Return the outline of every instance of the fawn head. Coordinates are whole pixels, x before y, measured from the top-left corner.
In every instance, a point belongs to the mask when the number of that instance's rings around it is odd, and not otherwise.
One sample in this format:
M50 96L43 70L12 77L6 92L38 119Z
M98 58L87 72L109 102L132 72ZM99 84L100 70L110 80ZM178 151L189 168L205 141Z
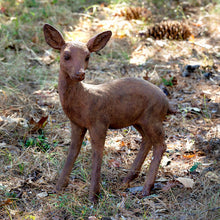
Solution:
M105 47L111 36L113 32L109 31L102 32L92 38L86 43L78 42L72 41L74 42L65 42L64 38L60 32L52 26L46 23L43 28L44 32L45 39L48 45L55 49L60 50L60 71L70 77L71 80L78 81L82 81L85 77L85 71L88 65L89 60L91 52L96 52L100 50Z

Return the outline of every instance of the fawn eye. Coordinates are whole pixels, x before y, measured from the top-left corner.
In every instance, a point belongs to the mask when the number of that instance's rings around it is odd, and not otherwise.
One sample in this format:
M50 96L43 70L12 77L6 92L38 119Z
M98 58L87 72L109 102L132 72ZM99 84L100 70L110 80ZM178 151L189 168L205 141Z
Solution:
M87 61L88 63L90 56L87 56L85 59L86 63Z
M71 55L67 53L65 55L64 53L64 58L65 60L69 60L71 57Z

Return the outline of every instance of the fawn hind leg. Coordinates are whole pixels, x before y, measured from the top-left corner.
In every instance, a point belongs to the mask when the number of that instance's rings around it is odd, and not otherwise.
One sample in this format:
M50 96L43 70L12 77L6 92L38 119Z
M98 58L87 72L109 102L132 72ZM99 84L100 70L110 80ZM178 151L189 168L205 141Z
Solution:
M142 192L143 196L151 195L150 194L150 192L154 185L154 184L159 167L163 154L166 150L165 137L161 121L153 125L151 131L150 129L151 134L149 134L149 138L150 137L153 144L153 155L151 163L148 171L147 178L145 182L144 187Z
M156 177L162 156L166 149L166 145L164 139L164 131L161 122L155 122L153 123L147 123L149 124L144 123L143 125L135 125L135 128L139 131L142 136L142 141L140 149L133 163L130 171L123 181L126 185L127 184L137 177L148 153L152 146L153 144L153 155L151 163L148 172L147 179L145 182L142 194L145 196L150 194L151 189L153 188Z
M142 136L142 140L139 152L138 153L127 176L124 178L123 183L128 185L131 181L137 177L138 177L139 174L143 163L144 163L146 157L152 146L151 140L148 137L145 130L147 130L143 127L145 126L135 125L134 126L139 132Z

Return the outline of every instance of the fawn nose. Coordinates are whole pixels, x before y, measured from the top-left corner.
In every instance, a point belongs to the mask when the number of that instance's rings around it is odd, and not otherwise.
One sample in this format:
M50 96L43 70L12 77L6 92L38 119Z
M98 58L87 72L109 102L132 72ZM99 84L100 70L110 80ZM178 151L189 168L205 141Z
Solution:
M85 70L84 69L80 69L76 74L76 76L80 78L82 81L85 77Z

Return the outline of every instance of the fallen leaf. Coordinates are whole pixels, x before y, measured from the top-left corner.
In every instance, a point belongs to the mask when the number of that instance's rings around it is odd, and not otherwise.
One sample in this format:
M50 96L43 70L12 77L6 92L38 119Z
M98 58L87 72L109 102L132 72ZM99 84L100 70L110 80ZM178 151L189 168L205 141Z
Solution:
M32 40L31 38L32 42L36 44L39 43L39 39L36 33L32 38Z
M6 8L5 7L1 7L0 11L1 13L5 13L6 12Z
M95 217L97 216L89 216L88 219L91 220L96 220L99 219Z
M193 22L191 23L193 26L200 27L203 25L201 23L197 23Z
M24 128L28 127L28 121L26 119L22 118L15 118L11 117L7 116L9 117L0 116L0 124L3 125L3 124L8 125L12 128L12 127L21 126L19 127L24 127Z
M101 8L104 8L105 6L104 2L103 4L102 2L100 5Z
M196 156L195 154L190 154L188 155L184 155L182 156L186 159L190 159Z
M210 171L206 173L205 177L206 177L212 181L217 183L220 184L220 177L213 172Z
M32 117L29 122L31 126L31 131L36 131L40 129L45 127L47 123L48 116L44 116L46 117L42 117L37 123Z
M171 161L171 159L166 156L163 156L161 163L161 166L164 167L170 165Z
M189 188L193 188L194 183L193 179L182 177L178 177L180 178L175 179L184 185L184 187Z
M13 202L12 201L11 199L6 199L6 200L0 203L0 207L4 206L9 205Z
M166 192L170 190L172 188L179 185L179 182L175 180L171 180L169 181L168 181L166 185L162 188L162 191Z
M167 178L161 177L157 179L156 182L167 182L169 180Z
M143 186L136 186L138 187L134 187L128 188L128 191L134 194L138 192L141 192L143 190Z
M126 37L126 34L122 32L118 32L120 33L116 33L113 37L114 38L118 39L116 38L121 39Z
M48 193L47 192L44 192L40 193L36 195L38 199L40 199L48 196Z
M120 167L120 162L114 159L112 159L108 161L110 167L116 167L116 168Z
M40 128L45 127L46 123L45 123L48 118L48 116L44 117L43 117L39 120L38 124Z
M195 38L194 35L191 35L189 38L189 42L195 43L193 42L195 42Z

